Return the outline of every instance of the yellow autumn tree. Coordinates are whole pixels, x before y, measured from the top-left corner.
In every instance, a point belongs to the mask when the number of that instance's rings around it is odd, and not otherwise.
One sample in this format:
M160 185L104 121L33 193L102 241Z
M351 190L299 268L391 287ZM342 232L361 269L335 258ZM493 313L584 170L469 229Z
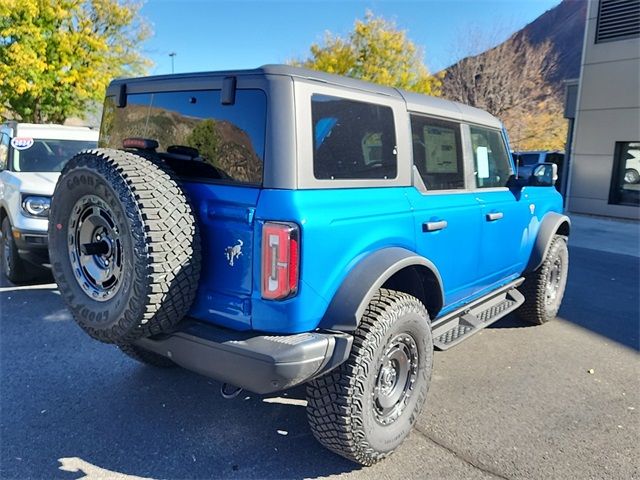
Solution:
M409 39L406 31L399 29L395 23L367 11L364 18L355 21L353 29L346 38L327 32L323 44L312 44L308 58L303 60L293 60L291 64L325 72L338 74L425 94L436 95L440 94L441 78L430 74L424 63L422 50Z
M517 108L508 111L501 117L509 133L511 146L515 151L546 150L564 150L568 131L568 123L563 114L563 105L561 100L555 93L535 103L533 103L526 108Z
M0 0L0 112L23 121L61 123L70 116L84 116L88 109L103 98L107 84L115 77L143 72L149 64L136 49L151 31L139 17L140 4L125 0Z

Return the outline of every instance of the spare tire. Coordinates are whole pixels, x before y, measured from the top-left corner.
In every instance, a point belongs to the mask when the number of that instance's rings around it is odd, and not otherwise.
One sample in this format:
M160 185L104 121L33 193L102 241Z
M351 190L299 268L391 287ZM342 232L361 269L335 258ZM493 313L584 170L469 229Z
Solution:
M62 295L76 322L92 337L106 343L127 344L139 338L169 331L185 316L194 301L199 279L201 255L197 223L194 211L175 176L166 165L152 155L109 149L83 151L71 159L62 171L54 192L49 221L49 251L53 273Z

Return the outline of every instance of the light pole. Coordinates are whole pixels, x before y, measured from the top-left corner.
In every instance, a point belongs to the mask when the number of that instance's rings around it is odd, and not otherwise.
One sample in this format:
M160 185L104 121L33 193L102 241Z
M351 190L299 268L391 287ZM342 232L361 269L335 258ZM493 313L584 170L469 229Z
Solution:
M170 52L169 55L171 58L171 63L172 75L174 72L174 62L175 56L178 54L175 52Z

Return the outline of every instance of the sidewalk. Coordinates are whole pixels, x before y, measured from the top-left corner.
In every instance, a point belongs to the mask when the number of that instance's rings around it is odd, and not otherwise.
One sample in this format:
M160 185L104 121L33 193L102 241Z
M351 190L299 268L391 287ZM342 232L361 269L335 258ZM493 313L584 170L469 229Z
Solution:
M633 256L640 257L640 222L612 219L575 214L571 214L571 233L569 239L570 246L592 249Z

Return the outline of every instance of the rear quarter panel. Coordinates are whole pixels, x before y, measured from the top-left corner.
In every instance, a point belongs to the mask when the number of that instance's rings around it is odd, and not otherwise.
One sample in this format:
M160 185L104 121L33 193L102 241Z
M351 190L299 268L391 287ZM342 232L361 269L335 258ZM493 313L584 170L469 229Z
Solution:
M257 330L292 333L312 330L319 324L332 298L352 267L367 254L384 247L399 246L415 251L415 239L413 215L403 187L373 188L324 190L262 190L256 214L256 233L254 241L254 252L260 252L260 239L262 226L266 220L294 221L301 227L300 281L298 294L289 300L281 301L265 301L260 298L259 282L254 282L252 327ZM254 263L254 279L260 279L260 261Z

